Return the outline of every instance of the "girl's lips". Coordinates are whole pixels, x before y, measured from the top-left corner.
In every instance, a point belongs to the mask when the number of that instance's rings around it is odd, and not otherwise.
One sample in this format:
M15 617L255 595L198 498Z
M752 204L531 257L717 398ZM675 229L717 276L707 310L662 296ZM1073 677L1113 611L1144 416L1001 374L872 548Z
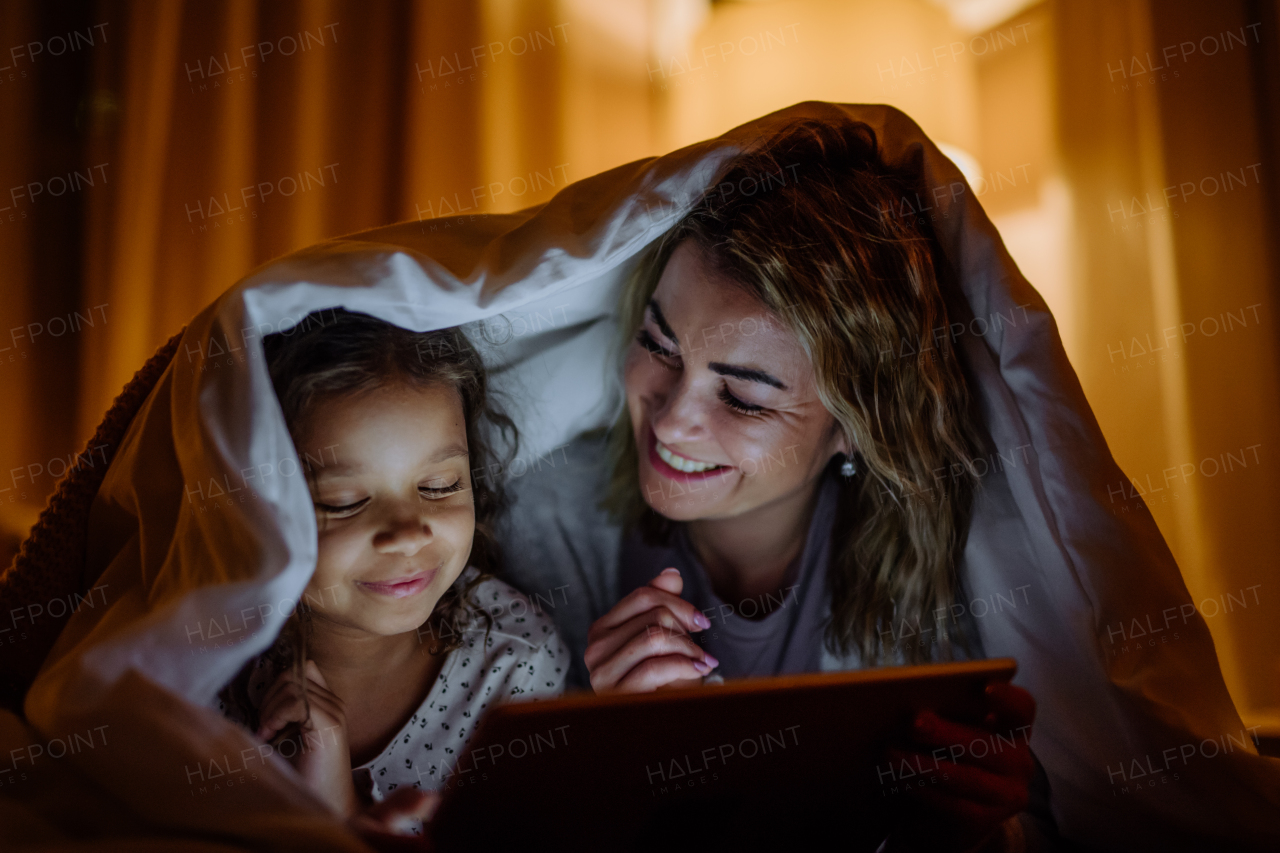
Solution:
M700 472L685 472L673 467L663 460L657 451L657 440L652 428L648 428L648 458L651 465L658 473L670 479L682 482L693 482L706 480L713 477L723 476L731 470L731 466L723 466Z
M393 598L403 598L414 595L426 588L434 578L437 570L433 569L427 572L407 577L378 582L357 581L358 585L365 590Z

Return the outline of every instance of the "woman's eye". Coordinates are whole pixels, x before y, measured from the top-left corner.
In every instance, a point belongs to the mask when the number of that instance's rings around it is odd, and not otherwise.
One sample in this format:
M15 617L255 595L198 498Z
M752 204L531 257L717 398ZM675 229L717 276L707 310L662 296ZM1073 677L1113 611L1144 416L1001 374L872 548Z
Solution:
M669 359L679 359L678 353L672 352L667 350L658 343L646 329L641 328L636 337L637 342L646 350L653 355Z
M367 498L352 503L340 505L326 504L318 502L314 504L317 509L331 516L343 517L348 516L353 514L367 504L369 499Z
M419 489L420 493L427 497L435 499L444 497L462 490L464 488L461 476L459 479L452 484L447 486L437 487L421 486Z
M764 407L748 403L739 399L729 391L727 384L723 384L718 394L720 400L732 409L740 413L750 415L758 414L766 410Z

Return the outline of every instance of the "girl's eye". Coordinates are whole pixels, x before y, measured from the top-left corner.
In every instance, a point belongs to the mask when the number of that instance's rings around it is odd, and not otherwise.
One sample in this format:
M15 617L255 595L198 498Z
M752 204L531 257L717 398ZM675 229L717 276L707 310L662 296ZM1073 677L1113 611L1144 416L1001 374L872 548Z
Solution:
M462 478L460 478L451 485L437 488L423 486L419 488L420 493L428 498L437 499L445 497L453 493L463 490Z
M678 353L669 351L660 345L646 329L641 328L636 337L637 342L646 350L653 355L669 359L679 359Z
M730 392L726 383L722 385L718 393L719 399L732 409L740 413L750 415L758 414L766 410L764 407L747 403L739 399Z
M316 502L315 507L319 510L329 515L337 517L344 517L352 515L368 503L368 497L350 504L342 505L332 505Z

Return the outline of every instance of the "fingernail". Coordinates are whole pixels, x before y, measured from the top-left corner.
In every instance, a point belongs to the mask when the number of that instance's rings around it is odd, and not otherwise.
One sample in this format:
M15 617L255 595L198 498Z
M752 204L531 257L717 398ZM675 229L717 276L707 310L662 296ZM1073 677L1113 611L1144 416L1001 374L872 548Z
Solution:
M702 661L695 660L693 663L694 668L700 673L704 675L710 673L713 667Z
M984 719L984 725L989 726L994 726L996 723L996 716L994 712L987 714Z
M710 667L714 668L719 666L719 661L713 656L707 653L704 653L704 659Z
M706 615L699 611L694 615L693 620L695 624L700 628L705 629L709 628L711 625L710 621Z
M665 574L672 573L679 575L680 574L679 570L673 567L668 567L661 572L661 574Z

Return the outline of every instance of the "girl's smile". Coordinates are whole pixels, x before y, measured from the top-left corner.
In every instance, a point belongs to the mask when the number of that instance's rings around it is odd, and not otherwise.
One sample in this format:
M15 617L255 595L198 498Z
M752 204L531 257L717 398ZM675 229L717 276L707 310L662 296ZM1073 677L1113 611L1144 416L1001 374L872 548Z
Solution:
M417 594L427 588L435 577L439 569L432 570L405 577L395 578L384 581L356 581L357 585L361 588L376 595L383 595L395 598L405 598Z

